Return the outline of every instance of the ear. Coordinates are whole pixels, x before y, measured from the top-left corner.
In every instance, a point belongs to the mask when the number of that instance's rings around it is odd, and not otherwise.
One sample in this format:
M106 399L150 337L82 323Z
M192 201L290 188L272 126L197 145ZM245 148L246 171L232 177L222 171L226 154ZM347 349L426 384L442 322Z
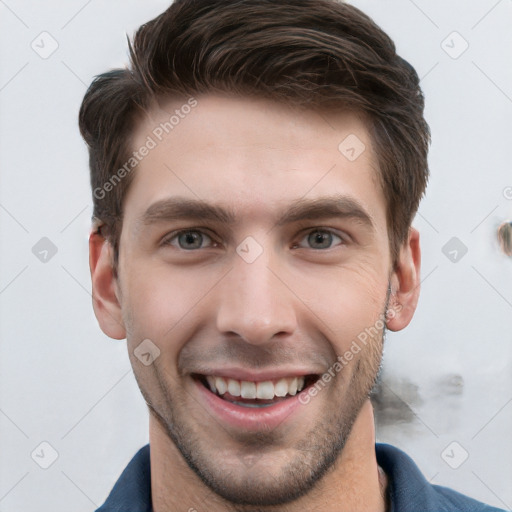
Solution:
M121 305L118 299L117 278L114 274L113 265L113 252L111 244L99 232L91 232L89 239L89 261L92 283L93 308L101 329L108 336L115 339L122 339L126 338L126 332L122 317Z
M392 331L399 331L406 327L410 322L416 309L419 297L420 289L420 276L421 254L419 239L419 233L415 228L410 228L407 241L401 247L396 265L390 280L391 291L390 300L386 324L388 329Z

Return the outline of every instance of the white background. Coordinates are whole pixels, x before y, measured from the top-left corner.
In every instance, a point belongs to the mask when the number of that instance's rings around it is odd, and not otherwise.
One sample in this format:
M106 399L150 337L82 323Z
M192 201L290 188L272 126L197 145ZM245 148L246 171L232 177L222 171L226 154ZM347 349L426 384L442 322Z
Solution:
M86 150L77 130L77 113L83 96L94 75L127 63L126 36L167 6L165 1L88 0L48 1L1 0L0 9L1 30L0 105L0 227L1 231L0 276L0 512L88 512L101 504L132 455L147 441L147 411L131 373L125 343L108 339L98 328L91 306L87 237L92 209ZM413 457L428 479L510 511L512 503L512 259L500 254L495 234L499 223L512 218L512 30L512 1L358 0L353 3L369 14L394 38L400 53L415 66L421 76L433 138L430 160L432 175L427 194L415 223L422 233L423 252L422 295L415 319L406 331L388 336L378 419L378 440L396 444ZM42 469L30 456L46 440L59 456L48 469ZM41 237L49 237L58 252L44 264L31 251ZM441 250L455 236L469 251L454 264ZM40 33L46 30L59 46L46 60L30 47L33 41L49 50L52 41ZM44 446L39 462L48 464L53 450ZM457 470L449 467L461 461L467 451L469 457ZM459 56L466 40L470 47Z

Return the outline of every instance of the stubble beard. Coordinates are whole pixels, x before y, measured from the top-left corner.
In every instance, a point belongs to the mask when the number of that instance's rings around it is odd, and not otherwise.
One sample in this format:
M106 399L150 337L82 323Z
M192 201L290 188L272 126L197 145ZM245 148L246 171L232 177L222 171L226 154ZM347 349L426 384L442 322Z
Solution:
M159 422L190 468L206 486L239 512L255 512L261 509L253 507L273 507L288 504L309 493L322 478L333 466L340 456L356 419L363 405L368 398L376 382L380 369L385 329L379 339L374 339L362 349L365 355L354 362L356 366L348 384L344 383L348 390L343 401L335 405L326 400L324 411L317 421L317 425L304 434L294 447L293 456L287 458L286 463L280 473L275 475L263 470L262 459L252 467L245 466L241 459L237 469L228 471L215 447L208 444L207 425L202 428L195 423L180 404L184 403L179 394L172 390L164 374L155 364L155 372L164 400L159 404L153 403L148 393L139 385L153 417ZM263 458L266 453L270 453L275 437L272 431L254 437L250 442L248 437L240 449L251 448ZM343 396L339 389L330 396ZM211 418L207 417L206 423L211 422ZM329 392L323 389L320 394Z

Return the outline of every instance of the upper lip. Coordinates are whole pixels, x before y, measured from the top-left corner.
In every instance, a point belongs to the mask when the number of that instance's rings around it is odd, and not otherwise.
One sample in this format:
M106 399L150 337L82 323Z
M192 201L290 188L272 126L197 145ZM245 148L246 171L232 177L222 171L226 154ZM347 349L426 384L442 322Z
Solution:
M292 369L294 368L285 369L281 368L272 370L259 371L237 368L220 368L218 369L208 369L208 371L194 372L195 373L202 376L208 376L221 377L236 380L243 381L258 382L278 380L282 378L290 378L311 375L317 375L319 372L302 368Z

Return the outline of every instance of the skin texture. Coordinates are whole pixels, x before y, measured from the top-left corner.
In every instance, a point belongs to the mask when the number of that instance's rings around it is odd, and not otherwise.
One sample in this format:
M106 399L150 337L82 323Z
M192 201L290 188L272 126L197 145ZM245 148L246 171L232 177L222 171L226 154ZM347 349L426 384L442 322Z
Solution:
M380 365L384 335L382 319L388 309L394 310L386 323L387 329L400 330L410 323L419 295L420 235L412 228L395 266L390 259L385 198L377 178L378 166L364 120L351 112L330 113L298 110L266 100L205 95L197 98L198 104L139 164L125 200L118 278L112 272L112 247L99 235L90 235L90 258L95 313L104 332L112 338L126 339L136 379L149 406L153 505L156 512L169 510L250 511L385 511L385 477L380 472L375 459L373 413L368 397ZM326 373L364 330L376 326L367 342L321 391L271 429L262 421L256 432L228 425L205 404L193 374L221 374L226 368L252 372ZM225 210L232 219L180 216L144 215L152 204L170 199L203 202ZM134 133L133 148L142 146L151 132L187 99L155 105ZM327 201L344 206L343 215L310 210L302 221L289 216L301 206ZM147 367L134 356L134 349L147 338L159 348L161 354ZM367 147L358 158L351 162L337 148L352 133ZM193 248L182 248L192 239L176 235L181 230L195 231ZM255 259L249 264L236 249L240 243ZM163 212L176 214L175 206Z

